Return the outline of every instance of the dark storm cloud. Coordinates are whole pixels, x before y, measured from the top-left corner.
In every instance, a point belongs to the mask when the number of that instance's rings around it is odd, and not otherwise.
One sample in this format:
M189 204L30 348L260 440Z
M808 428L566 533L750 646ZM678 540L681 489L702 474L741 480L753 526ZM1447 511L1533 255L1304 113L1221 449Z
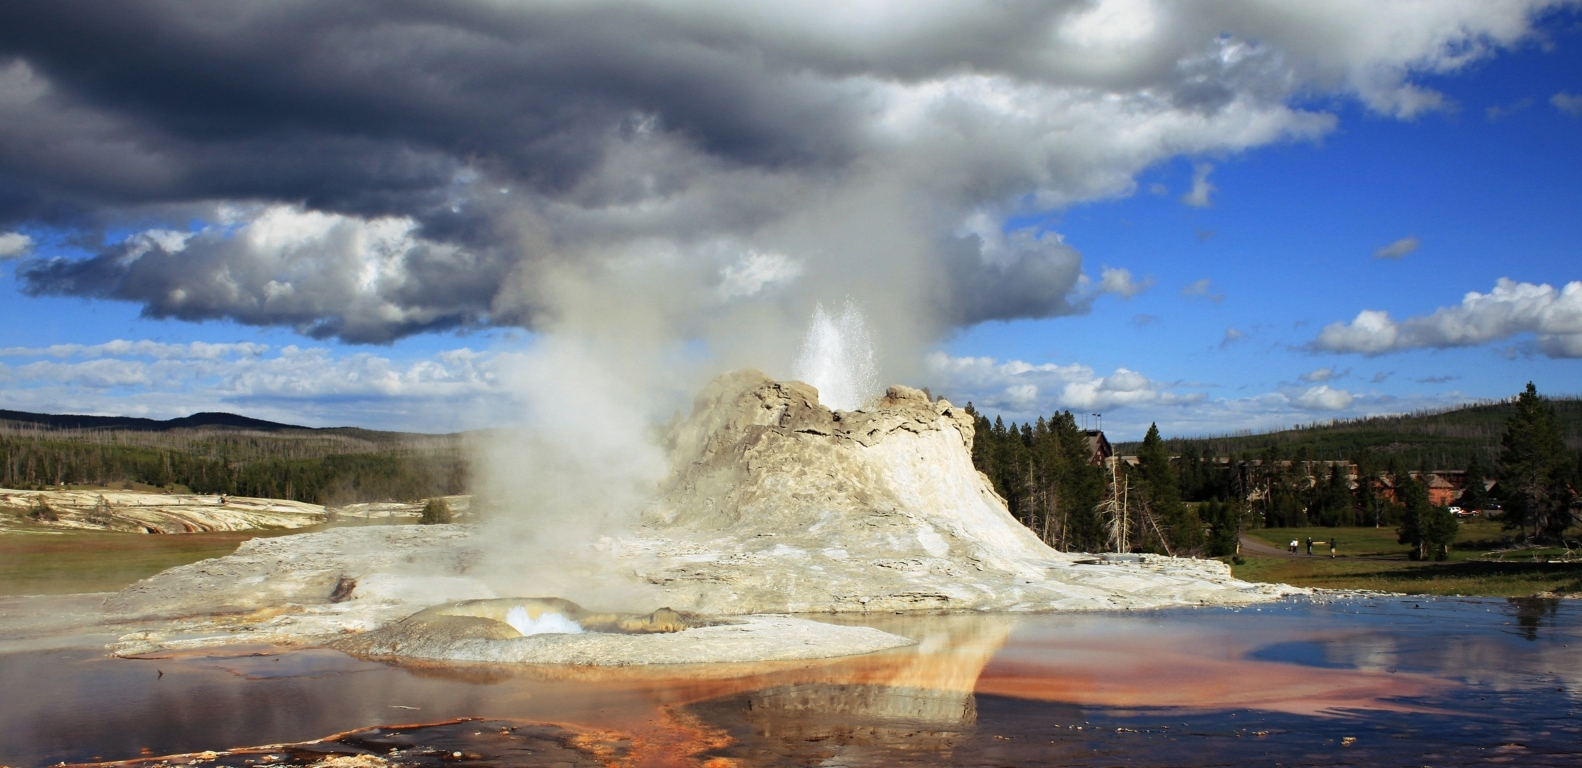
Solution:
M175 201L229 197L298 200L345 212L382 213L426 207L459 167L474 164L546 190L564 190L598 160L609 136L634 114L653 114L710 154L752 164L807 163L840 156L844 105L766 71L770 63L736 49L744 43L723 33L686 29L641 8L553 4L517 11L486 4L272 3L129 3L110 5L64 2L8 7L0 30L0 50L27 63L58 90L35 134L71 135L80 112L99 115L101 141L123 143L134 150L88 174L65 152L40 162L8 156L8 175L46 190L112 201ZM19 146L15 131L0 143Z
M283 210L267 213L236 235L210 229L187 238L172 232L145 233L89 259L35 261L21 269L27 292L124 300L142 303L148 316L196 321L230 318L243 323L288 325L313 338L338 337L350 342L381 343L412 333L480 325L488 321L487 308L510 266L499 256L413 239L408 226L388 219L371 222Z
M0 228L45 227L94 246L88 258L27 262L20 272L27 292L138 301L153 316L285 325L353 341L382 341L425 330L592 315L564 305L605 298L616 281L652 286L655 312L731 312L714 289L742 257L779 249L799 292L788 313L838 295L855 260L871 275L916 275L867 284L931 297L889 296L877 304L920 307L917 325L938 329L977 322L1080 312L1081 255L1056 240L993 235L1010 214L1129 193L1136 172L1171 156L1231 153L1271 142L1316 138L1334 126L1334 117L1288 106L1294 94L1345 93L1384 113L1411 117L1444 101L1410 82L1412 72L1448 72L1523 37L1546 2L1382 4L1366 19L1343 8L1240 2L918 0L892 3L652 2L140 2L13 3L0 8ZM95 241L104 230L183 228L206 221L189 240Z
M945 298L942 314L951 325L966 326L990 320L1009 320L1028 317L1045 317L1086 312L1092 299L1073 295L1081 270L1081 255L1052 235L1037 238L1024 230L987 249L992 257L986 261L980 237L966 238L955 243L945 256L952 289Z

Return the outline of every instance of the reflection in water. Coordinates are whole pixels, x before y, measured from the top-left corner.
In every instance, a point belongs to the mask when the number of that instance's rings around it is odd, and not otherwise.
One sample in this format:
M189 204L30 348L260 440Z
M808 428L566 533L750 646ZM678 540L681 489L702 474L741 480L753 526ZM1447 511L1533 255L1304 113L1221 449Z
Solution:
M1582 613L1574 602L1523 603L1488 600L1394 600L1376 598L1330 605L1297 603L1249 609L1045 616L868 617L859 621L920 640L916 647L832 661L678 667L607 668L386 665L361 661L327 650L284 652L261 648L128 660L104 658L98 647L0 654L0 764L18 766L189 752L235 745L297 742L384 724L487 718L491 727L448 724L358 735L334 748L372 751L370 738L401 738L409 754L456 762L525 766L587 762L629 766L985 764L1203 765L1276 762L1458 765L1505 755L1523 765L1575 764L1582 657L1569 644L1582 642ZM457 745L468 739L495 739L497 752ZM542 751L510 746L528 737L546 740ZM510 727L527 728L515 741L504 738Z
M970 735L978 717L974 689L984 667L1003 646L1016 621L1009 616L898 617L881 623L885 630L920 640L911 652L887 654L876 663L848 663L826 671L816 682L800 682L768 687L713 699L688 708L700 721L721 725L731 741L710 755L751 764L780 762L852 765L890 765L948 760L956 745Z
M1515 608L1515 614L1523 637L1529 641L1537 641L1538 631L1546 619L1552 623L1558 614L1561 601L1559 598L1526 597L1524 598L1507 598L1507 602Z
M627 744L609 734L575 731L553 725L520 723L465 718L437 723L360 729L308 742L134 759L118 765L130 766L204 765L213 768L251 768L259 764L282 768L313 766L317 768L435 768L462 763L554 768L599 768L628 761Z

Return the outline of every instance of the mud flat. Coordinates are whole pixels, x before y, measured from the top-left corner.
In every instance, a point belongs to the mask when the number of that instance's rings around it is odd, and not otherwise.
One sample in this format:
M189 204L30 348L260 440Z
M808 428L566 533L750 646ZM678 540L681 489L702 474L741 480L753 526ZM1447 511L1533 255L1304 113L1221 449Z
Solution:
M692 414L665 437L674 468L639 527L560 555L560 570L586 573L608 590L629 592L658 607L716 617L841 613L1040 612L1148 609L1197 605L1240 606L1308 592L1302 588L1237 581L1222 562L1186 558L1077 555L1053 551L1011 516L986 479L971 463L972 419L951 404L899 386L860 412L832 411L819 404L815 389L797 382L778 382L750 369L721 376L698 397ZM376 629L452 600L552 596L523 593L498 531L484 526L356 527L247 542L231 556L174 568L123 590L105 603L120 620L165 620L169 629L124 639L124 654L180 645L262 641L278 644L317 644ZM640 659L680 659L682 639L754 633L796 635L825 654L866 652L879 637L837 639L831 625L801 626L798 619L751 619L748 630L691 629L666 639L605 637L554 640L502 636L466 638L467 648L445 646L453 657L573 663L640 663ZM787 658L785 647L766 641L759 652L720 651L718 659Z

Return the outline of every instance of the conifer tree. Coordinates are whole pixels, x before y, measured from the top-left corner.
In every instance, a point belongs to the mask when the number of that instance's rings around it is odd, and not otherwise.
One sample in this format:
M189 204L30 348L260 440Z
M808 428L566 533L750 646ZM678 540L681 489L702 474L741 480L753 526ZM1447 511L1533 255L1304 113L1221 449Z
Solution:
M1205 553L1212 557L1227 556L1235 553L1241 527L1241 516L1239 506L1232 502L1217 499L1205 502L1199 507L1201 516L1208 524L1210 532L1205 547Z
M1408 477L1397 484L1398 498L1402 501L1401 524L1397 543L1412 545L1411 559L1416 560L1432 559L1438 561L1447 559L1449 548L1459 531L1459 522L1451 515L1446 507L1431 505L1426 485L1422 479Z
M1400 513L1401 524L1398 529L1398 543L1410 545L1414 548L1409 555L1412 560L1424 560L1427 552L1427 544L1425 536L1426 517L1430 509L1426 487L1417 479L1404 474L1395 481L1396 499L1401 508Z
M1423 537L1427 545L1432 560L1439 561L1447 560L1450 547L1456 539L1460 529L1460 523L1445 506L1432 506L1423 520Z
M1530 381L1524 392L1519 395L1503 436L1498 470L1500 491L1504 505L1504 524L1525 534L1529 528L1534 539L1558 538L1571 521L1570 506L1573 499L1568 483L1572 463L1561 434L1553 407L1537 391Z
M1465 470L1465 485L1461 495L1458 500L1458 505L1469 511L1482 510L1488 503L1489 499L1485 483L1487 472L1477 454L1474 453Z
M1320 525L1332 527L1346 524L1351 515L1352 499L1346 478L1339 465L1331 465L1330 471L1323 482L1315 484L1313 491L1313 501L1310 507L1312 521Z
M1161 438L1156 424L1151 424L1139 452L1139 470L1143 481L1144 499L1157 524L1162 528L1173 552L1199 548L1202 543L1202 523L1196 512L1181 502L1180 482L1175 469L1170 462L1168 452Z
M1050 435L1059 469L1055 476L1056 494L1063 515L1064 529L1064 548L1082 551L1098 551L1104 547L1103 523L1096 509L1104 494L1104 470L1090 462L1087 437L1069 410L1056 415L1050 422Z

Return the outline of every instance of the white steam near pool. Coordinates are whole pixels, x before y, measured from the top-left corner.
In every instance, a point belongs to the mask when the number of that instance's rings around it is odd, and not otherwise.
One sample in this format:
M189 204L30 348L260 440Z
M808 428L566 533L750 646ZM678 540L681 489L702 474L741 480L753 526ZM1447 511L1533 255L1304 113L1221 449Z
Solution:
M583 628L577 623L558 613L545 613L536 618L530 616L523 607L517 606L508 610L505 621L523 636L543 634L578 634L583 632Z

